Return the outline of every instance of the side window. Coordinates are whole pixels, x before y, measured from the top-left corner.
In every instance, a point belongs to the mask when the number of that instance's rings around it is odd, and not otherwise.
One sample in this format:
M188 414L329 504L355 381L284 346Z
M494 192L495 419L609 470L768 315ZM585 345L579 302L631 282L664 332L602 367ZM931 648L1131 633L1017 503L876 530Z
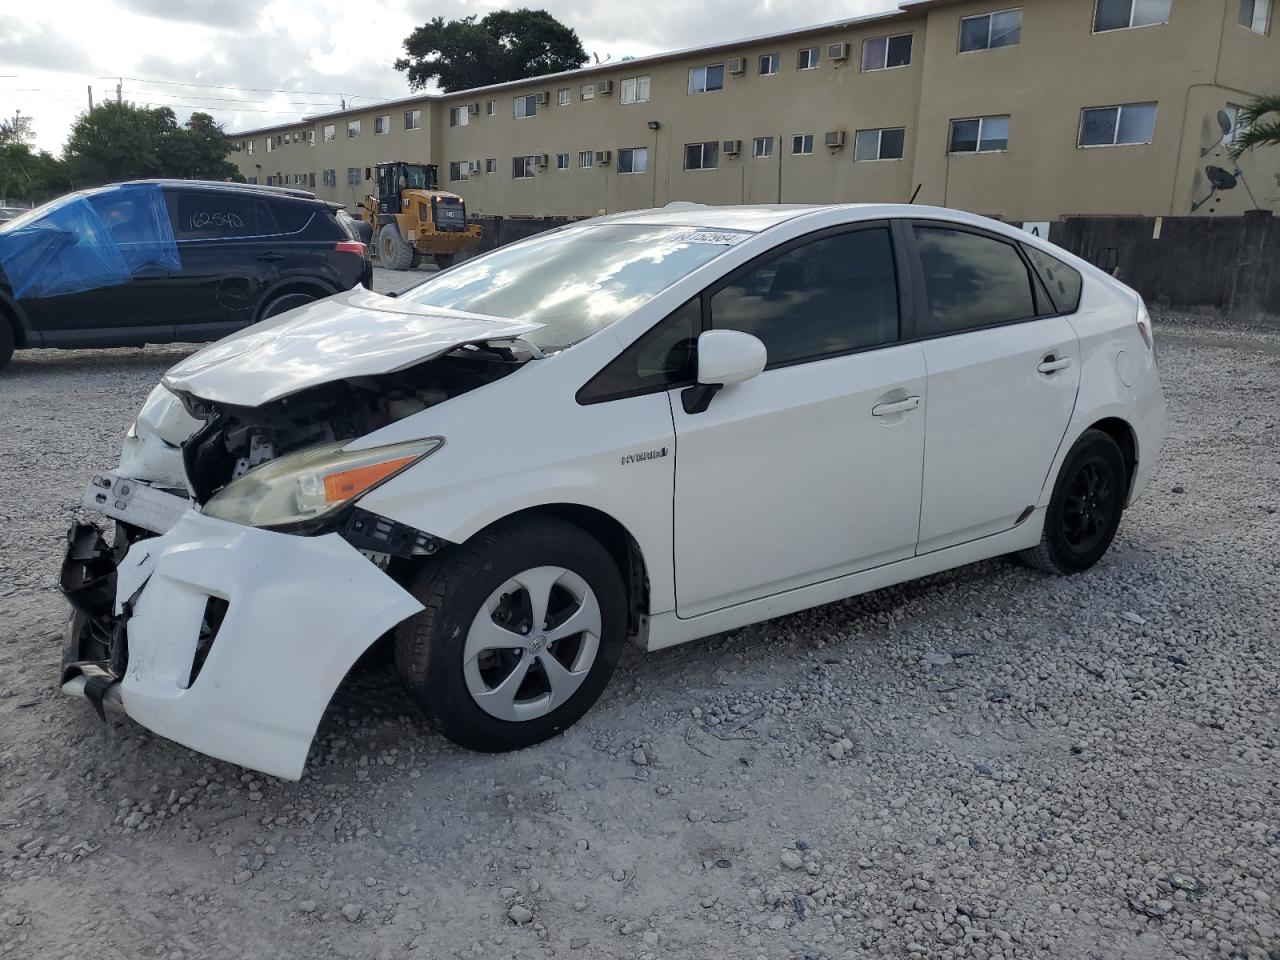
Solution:
M1054 257L1034 247L1023 245L1024 250L1048 292L1057 311L1061 313L1072 313L1078 309L1081 294L1082 280L1081 275L1073 268Z
M173 206L177 240L187 240L247 238L277 232L264 202L254 197L237 196L229 192L215 191L181 191L176 193Z
M928 333L948 333L1037 316L1031 280L1027 269L1013 244L976 234L952 229L916 226L914 230L929 304Z
M293 234L302 231L313 218L316 210L309 202L273 201L271 206L276 226L276 231L280 234Z
M662 320L627 348L578 392L577 400L584 404L603 401L693 382L696 372L696 343L702 327L700 297L695 297Z
M896 341L899 334L898 294L892 246L888 229L879 226L825 237L797 246L758 265L715 293L711 299L711 327L718 329L735 329L755 335L767 346L769 366L826 356Z

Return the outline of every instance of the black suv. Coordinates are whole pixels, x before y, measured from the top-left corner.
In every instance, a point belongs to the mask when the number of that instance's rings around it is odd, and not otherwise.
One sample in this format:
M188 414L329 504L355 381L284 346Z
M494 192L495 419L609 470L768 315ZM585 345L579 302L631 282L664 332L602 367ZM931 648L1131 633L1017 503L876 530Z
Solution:
M214 340L270 316L360 284L372 288L372 261L360 226L340 207L301 190L215 182L154 180L119 184L70 194L0 225L0 368L8 362L14 348L41 347L79 348Z

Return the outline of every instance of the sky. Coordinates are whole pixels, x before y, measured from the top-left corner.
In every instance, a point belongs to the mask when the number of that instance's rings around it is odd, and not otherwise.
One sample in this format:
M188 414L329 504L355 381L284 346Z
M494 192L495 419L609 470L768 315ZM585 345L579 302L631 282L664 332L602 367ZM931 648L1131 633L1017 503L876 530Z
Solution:
M505 7L540 6L577 31L588 54L613 60L746 37L894 8L894 0L650 0L623 16L618 5L597 0L557 0L502 3L482 0L243 0L60 0L46 4L0 0L0 116L8 118L18 111L33 118L37 147L58 154L74 121L87 107L90 84L95 102L114 96L119 81L124 99L140 104L171 106L181 121L194 109L212 113L228 133L292 120L339 108L343 97L353 107L409 94L406 78L392 66L412 28L439 14L449 19Z

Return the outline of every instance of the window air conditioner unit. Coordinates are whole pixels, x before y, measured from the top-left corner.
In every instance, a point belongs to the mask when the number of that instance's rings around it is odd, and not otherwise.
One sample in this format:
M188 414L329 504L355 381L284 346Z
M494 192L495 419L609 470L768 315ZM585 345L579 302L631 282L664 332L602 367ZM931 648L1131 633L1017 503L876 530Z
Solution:
M596 92L601 95L609 95L613 93L614 82L611 80L605 80L596 82Z
M467 113L471 116L478 116L480 112L480 104L478 103L472 103L467 106Z
M536 101L537 105L542 106L549 104L550 99L550 95L548 91L541 91L536 94Z
M745 69L744 64L744 59L740 57L734 57L727 60L727 71L732 75L738 75L744 73Z
M471 176L480 175L483 171L480 161L467 161L467 167L468 175Z
M604 166L611 164L612 155L611 151L596 151L595 156L595 165Z
M728 156L736 156L740 154L741 150L741 140L727 140L722 142L721 151Z
M547 168L549 161L549 155L544 153L536 156L536 165L540 168Z
M841 130L825 132L824 141L826 147L834 149L842 149L845 145L845 132Z
M827 45L827 59L834 61L843 61L848 59L850 46L848 43L832 43Z

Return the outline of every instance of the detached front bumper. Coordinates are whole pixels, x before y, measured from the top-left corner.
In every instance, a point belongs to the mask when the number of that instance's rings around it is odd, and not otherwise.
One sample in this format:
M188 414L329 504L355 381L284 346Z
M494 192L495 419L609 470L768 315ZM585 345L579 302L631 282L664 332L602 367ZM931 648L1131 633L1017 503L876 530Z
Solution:
M118 561L91 525L72 526L62 586L75 610L64 649L63 684L68 693L84 693L99 707L117 694L124 711L143 726L200 752L273 775L296 780L301 776L313 736L331 696L357 658L381 635L423 607L417 600L337 534L308 537L278 533L211 519L191 510L164 535L136 541Z

